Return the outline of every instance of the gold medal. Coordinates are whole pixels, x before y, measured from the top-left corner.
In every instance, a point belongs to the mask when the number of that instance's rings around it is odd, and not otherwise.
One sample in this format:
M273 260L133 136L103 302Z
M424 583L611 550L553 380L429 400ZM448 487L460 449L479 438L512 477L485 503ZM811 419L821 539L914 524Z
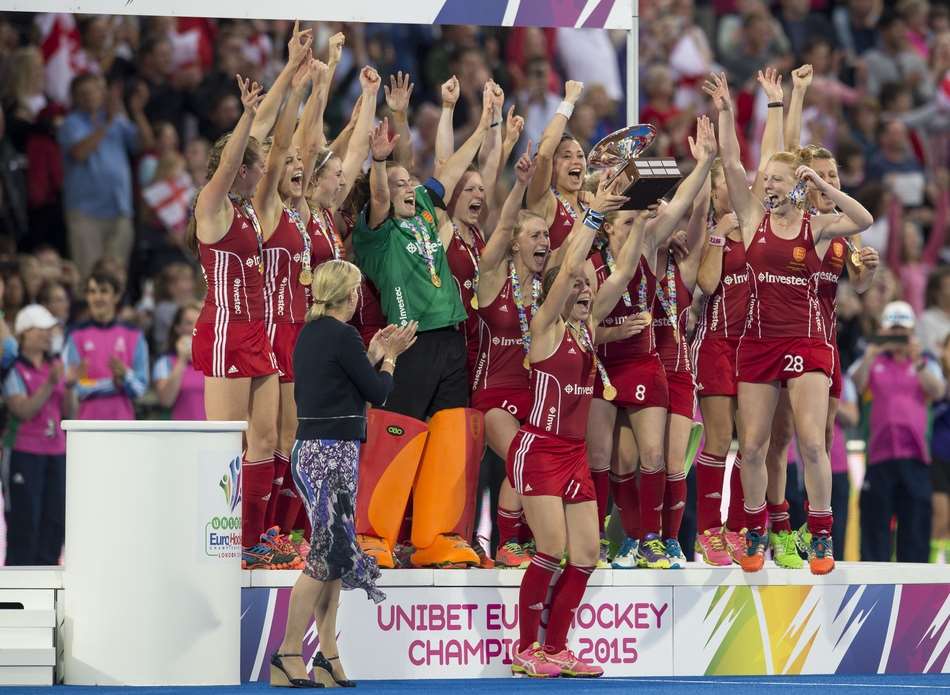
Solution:
M528 356L525 356L523 361L523 365L526 370L530 370L530 362Z
M652 323L652 315L649 311L645 311L640 314L644 321L648 323Z
M616 398L617 394L617 389L611 384L606 384L603 389L603 395L604 399L608 401L612 401Z
M859 268L863 266L863 262L859 251L855 250L851 254L850 258L853 265Z
M313 280L313 276L312 272L309 268L303 267L299 274L298 278L299 284L306 286L310 286Z
M431 277L431 281L433 285L437 288L439 288L442 286L442 282L440 277L436 274L432 274Z
M478 296L473 294L473 295L470 301L470 306L471 304L472 309L477 310L479 307L477 297Z

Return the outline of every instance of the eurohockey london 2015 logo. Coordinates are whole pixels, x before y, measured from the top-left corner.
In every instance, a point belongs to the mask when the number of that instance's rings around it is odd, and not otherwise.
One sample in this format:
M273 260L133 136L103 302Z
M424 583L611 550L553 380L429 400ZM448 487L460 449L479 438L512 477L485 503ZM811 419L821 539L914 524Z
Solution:
M212 516L205 525L205 552L208 556L224 558L237 558L241 549L241 518L240 514L241 494L241 457L236 457L229 463L227 471L217 483L225 502L223 506L225 513Z

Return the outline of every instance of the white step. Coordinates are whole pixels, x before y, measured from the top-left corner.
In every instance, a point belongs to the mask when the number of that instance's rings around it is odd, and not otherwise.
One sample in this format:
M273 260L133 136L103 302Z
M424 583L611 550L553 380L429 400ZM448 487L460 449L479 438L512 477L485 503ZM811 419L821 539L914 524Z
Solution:
M0 589L0 628L40 627L51 628L55 627L54 596L55 592L50 589Z
M52 668L55 664L55 650L52 646L48 648L38 648L6 649L0 650L0 667L9 666L13 667L26 666L46 666Z
M53 685L53 668L49 666L0 666L0 686L14 685L31 686L49 686Z
M10 649L54 648L54 643L53 639L54 631L51 627L11 627L9 628L0 628L0 652Z

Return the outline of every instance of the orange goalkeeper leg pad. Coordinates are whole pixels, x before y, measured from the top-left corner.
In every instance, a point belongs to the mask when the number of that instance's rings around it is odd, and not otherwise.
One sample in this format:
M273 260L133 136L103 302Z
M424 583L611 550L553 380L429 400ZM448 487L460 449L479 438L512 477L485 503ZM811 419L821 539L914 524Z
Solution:
M453 408L437 412L429 421L429 433L413 492L412 543L416 549L410 561L416 567L439 566L467 566L478 565L480 560L468 541L472 538L476 495L480 463L484 448L484 425L482 413L466 408Z
M407 416L371 408L368 413L367 440L361 451L356 508L356 529L360 545L367 554L375 558L381 568L394 568L393 551L428 435L426 423Z

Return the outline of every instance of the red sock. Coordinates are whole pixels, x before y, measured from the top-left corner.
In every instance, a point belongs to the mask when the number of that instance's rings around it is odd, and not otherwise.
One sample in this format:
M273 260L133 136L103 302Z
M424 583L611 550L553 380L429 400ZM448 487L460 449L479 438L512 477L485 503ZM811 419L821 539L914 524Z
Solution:
M602 537L604 533L604 521L608 511L607 507L608 503L609 489L609 470L592 470L591 475L595 490L597 506L599 530Z
M556 653L564 650L566 646L567 634L573 620L574 613L583 598L590 575L594 568L577 566L568 563L555 586L545 639L544 650L549 653Z
M744 499L741 478L741 451L735 459L730 478L730 499L726 524L727 529L731 531L738 531L742 529L745 524Z
M721 502L724 478L725 464L725 457L702 453L696 460L697 510L697 530L700 534L709 529L717 529L722 526L721 515Z
M615 504L620 511L622 526L627 537L639 540L640 532L640 517L639 496L637 484L636 473L631 473L625 476L621 476L611 472L609 477L611 494Z
M520 524L517 539L519 544L523 545L533 540L534 536L526 517L522 511L520 519Z
M538 641L538 633L542 613L552 577L559 567L559 559L539 552L534 555L528 568L524 573L520 587L518 604L519 608L520 639L518 649L522 651Z
M807 524L809 532L813 535L826 536L830 536L832 531L833 519L832 510L817 510L809 508L807 514Z
M496 521L499 534L499 545L502 546L508 542L518 540L522 522L522 514L521 510L515 511L506 510L499 505L497 512Z
M787 500L783 500L780 504L771 504L767 502L767 509L770 529L773 533L786 532L791 532L790 517L788 512L789 506Z
M744 506L745 526L749 531L757 533L761 535L764 534L767 526L768 518L767 506L764 502L760 507L752 508L748 506Z
M272 457L259 461L249 461L245 458L242 462L242 513L243 517L242 530L242 543L244 547L250 547L259 543L261 534L266 530L264 525L268 502L271 495L274 473L274 461Z
M666 479L662 517L662 532L664 538L677 538L679 533L681 524L685 509L685 503L687 491L686 471L672 474L667 474Z
M666 473L665 469L654 471L647 471L641 468L639 476L640 520L641 541L648 534L659 534L661 529L661 520L665 490Z
M268 529L276 524L281 527L281 531L284 530L278 518L277 511L281 496L281 493L285 485L285 480L289 475L289 459L287 455L279 451L274 451L274 469L271 493L266 510L264 526Z

